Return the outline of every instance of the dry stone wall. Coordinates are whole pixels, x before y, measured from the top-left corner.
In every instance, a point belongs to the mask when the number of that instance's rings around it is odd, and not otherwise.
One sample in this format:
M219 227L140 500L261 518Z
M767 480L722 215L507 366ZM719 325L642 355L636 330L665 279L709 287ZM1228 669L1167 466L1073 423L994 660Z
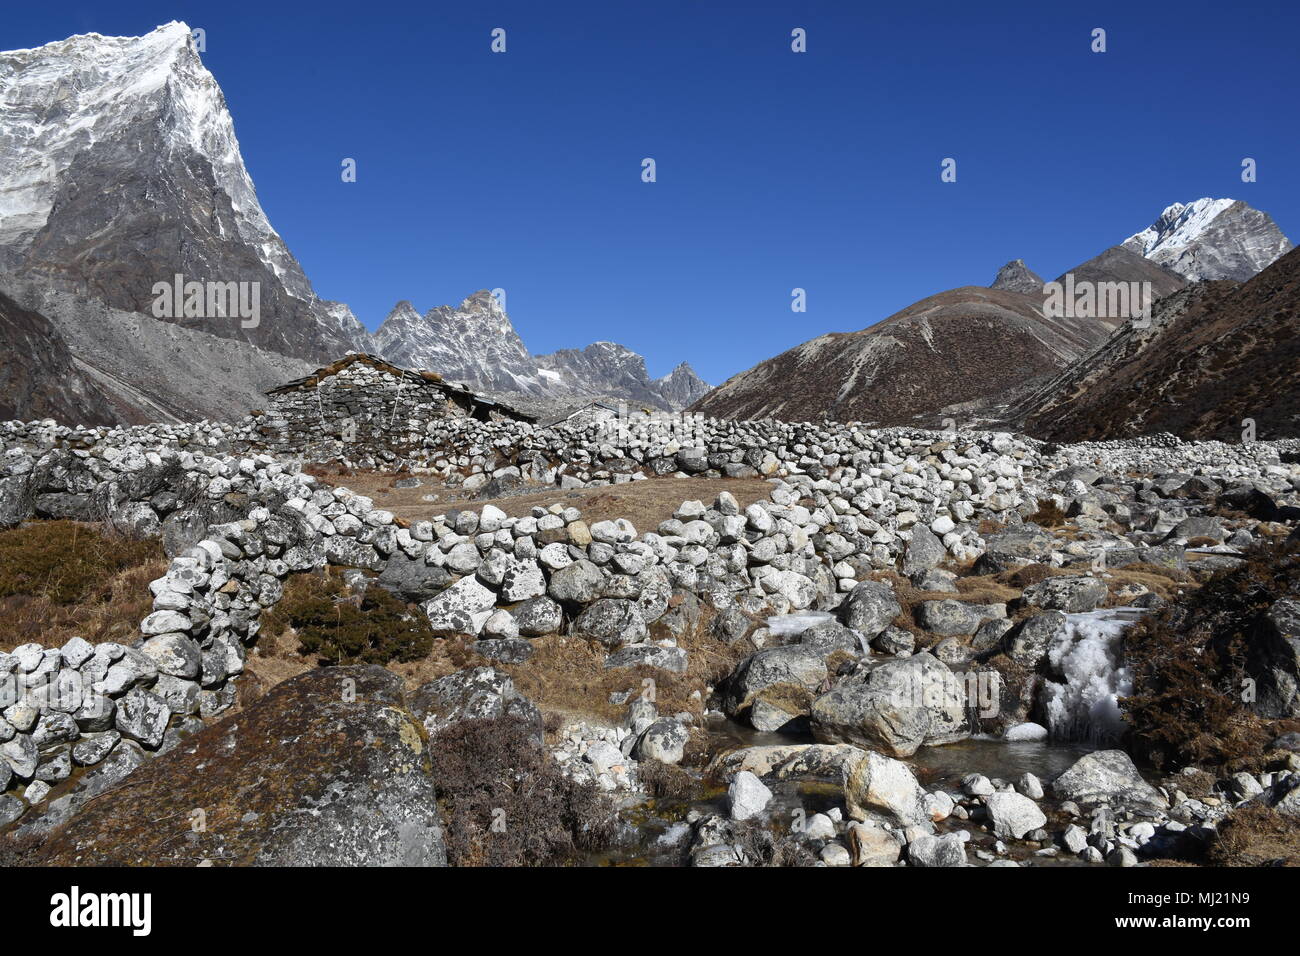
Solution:
M166 575L151 584L154 606L133 642L92 645L76 637L59 648L30 643L0 656L0 822L41 832L69 818L85 801L232 704L239 674L260 630L262 613L280 599L287 576L331 564L361 570L420 605L437 632L475 635L486 659L521 660L531 654L530 638L558 632L579 635L606 648L606 666L685 670L682 608L706 603L717 610L723 637L736 618L851 606L886 632L887 604L865 579L874 569L934 567L947 556L966 561L984 554L981 521L1015 522L1036 509L1042 474L1066 461L1080 468L1094 450L1078 445L1048 456L1040 446L1003 434L952 436L909 430L868 431L838 424L708 423L689 445L650 426L611 436L598 425L556 429L461 420L438 422L428 467L489 480L511 472L557 483L635 480L648 474L757 474L772 477L770 498L743 509L723 490L711 504L689 500L651 531L621 520L586 523L578 510L558 505L515 518L490 505L406 524L345 488L328 487L269 453L231 454L247 427L210 424L95 430L61 428L51 422L0 424L0 527L44 517L103 521L126 534L161 537L172 560ZM1262 446L1197 450L1219 470L1290 488L1294 469L1276 464L1284 449ZM1187 450L1161 446L1142 450L1151 461L1177 463Z

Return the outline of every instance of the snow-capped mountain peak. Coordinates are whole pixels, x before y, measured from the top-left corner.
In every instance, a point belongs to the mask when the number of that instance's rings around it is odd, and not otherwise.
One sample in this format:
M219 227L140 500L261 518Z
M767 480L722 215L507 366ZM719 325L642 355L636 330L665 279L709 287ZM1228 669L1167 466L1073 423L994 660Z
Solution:
M1237 200L1202 198L1188 204L1175 203L1165 208L1152 226L1130 237L1123 245L1147 257L1159 249L1182 249L1200 237L1216 217L1234 204Z
M1241 200L1202 198L1187 204L1175 203L1165 208L1153 224L1124 241L1123 246L1194 281L1213 279L1248 279L1291 249L1292 245L1267 214L1254 209Z
M262 311L277 320L246 328L227 322L210 323L206 330L221 336L246 339L301 358L321 358L370 344L366 331L344 306L318 299L301 268L266 217L244 164L224 94L200 57L187 24L172 21L141 37L75 36L37 48L0 52L0 266L26 277L44 280L126 311L148 312L154 284L178 273L193 281L260 281Z
M686 365L660 380L650 380L643 355L615 342L597 341L582 349L567 349L536 357L529 352L497 298L484 289L465 298L458 306L438 306L421 315L409 301L399 301L374 336L377 347L388 360L410 367L436 371L447 379L490 391L520 393L541 399L583 395L625 398L666 409L680 409L708 389Z

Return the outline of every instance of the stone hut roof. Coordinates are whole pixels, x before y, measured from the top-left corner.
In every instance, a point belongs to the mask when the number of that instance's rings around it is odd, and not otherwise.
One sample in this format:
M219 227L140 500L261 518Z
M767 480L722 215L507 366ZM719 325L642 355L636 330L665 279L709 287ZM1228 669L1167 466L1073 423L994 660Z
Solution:
M426 370L414 370L404 369L391 363L380 357L366 353L352 353L307 375L266 391L267 395L272 396L316 387L320 382L359 362L421 387L436 389L463 406L473 409L494 411L520 421L535 422L536 418L505 404L478 394L462 385L447 382L438 373Z

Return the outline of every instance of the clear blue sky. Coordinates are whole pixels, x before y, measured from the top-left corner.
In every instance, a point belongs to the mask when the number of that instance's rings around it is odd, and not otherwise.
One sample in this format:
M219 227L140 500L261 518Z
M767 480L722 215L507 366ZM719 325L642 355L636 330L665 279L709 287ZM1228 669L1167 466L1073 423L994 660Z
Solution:
M1144 227L1169 203L1207 196L1241 198L1270 213L1293 239L1300 239L1295 74L1300 4L1082 3L650 2L186 2L51 2L6 4L0 48L31 47L76 33L139 34L173 18L207 30L206 63L223 86L261 203L322 296L346 301L371 329L404 297L423 310L485 288L504 287L512 320L535 353L611 338L643 353L656 376L686 358L713 384L818 333L861 329L926 295L954 286L989 283L1004 261L1019 257L1048 279ZM1107 29L1108 53L1089 52L1092 28ZM807 289L808 313L790 312L790 290ZM943 157L957 158L957 183L939 182ZM1258 160L1259 182L1240 182L1240 161ZM358 183L339 181L344 156L358 161ZM489 32L507 29L507 53L491 54ZM807 29L808 53L789 51L794 27ZM641 159L657 160L658 182L641 183Z

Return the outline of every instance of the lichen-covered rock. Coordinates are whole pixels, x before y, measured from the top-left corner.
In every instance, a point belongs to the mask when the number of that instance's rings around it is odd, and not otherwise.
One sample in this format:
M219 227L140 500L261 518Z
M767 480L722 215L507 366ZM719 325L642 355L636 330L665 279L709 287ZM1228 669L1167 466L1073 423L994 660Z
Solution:
M596 641L611 649L642 642L648 637L648 630L636 604L627 600L605 598L594 602L585 609L574 622L573 633L578 636Z
M1161 809L1168 807L1168 801L1152 786L1144 780L1128 754L1120 750L1106 750L1085 755L1055 780L1051 788L1058 799L1071 800L1081 805L1105 803L1114 806L1142 806Z
M460 671L424 684L411 694L408 701L411 711L423 724L430 735L461 721L512 716L535 726L540 734L541 716L535 704L517 690L510 676L491 667L479 667Z
M856 585L840 609L844 625L861 632L870 640L881 634L901 612L901 607L890 586L884 582L868 581Z
M1107 593L1106 583L1100 579L1086 575L1049 577L1025 589L1022 598L1027 605L1070 613L1078 613L1093 610L1105 600Z
M281 683L237 715L222 720L133 771L130 787L106 791L52 833L33 855L39 865L226 865L313 866L445 865L446 856L424 733L403 702L401 678L373 665L316 670ZM194 827L196 810L203 810L203 827Z
M930 654L922 652L904 660L891 660L868 671L853 672L811 703L811 726L817 740L830 743L850 743L897 757L909 757L924 744L948 743L966 736L966 693L962 684L949 668Z

